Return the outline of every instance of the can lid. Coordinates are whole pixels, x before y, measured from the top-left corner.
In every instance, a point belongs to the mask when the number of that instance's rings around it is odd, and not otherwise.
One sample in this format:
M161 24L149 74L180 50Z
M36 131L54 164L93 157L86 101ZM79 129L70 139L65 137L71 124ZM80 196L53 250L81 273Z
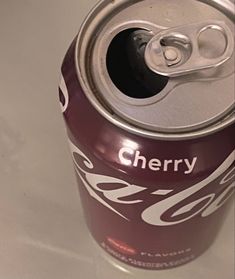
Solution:
M120 1L101 1L93 10L84 24L79 34L77 46L77 61L78 75L87 96L95 107L110 121L121 127L133 132L148 136L160 138L191 138L216 131L234 122L235 93L234 88L235 81L234 70L235 66L234 39L234 21L235 17L234 4L227 0L176 0L172 1L158 0L146 0L138 1L122 0Z

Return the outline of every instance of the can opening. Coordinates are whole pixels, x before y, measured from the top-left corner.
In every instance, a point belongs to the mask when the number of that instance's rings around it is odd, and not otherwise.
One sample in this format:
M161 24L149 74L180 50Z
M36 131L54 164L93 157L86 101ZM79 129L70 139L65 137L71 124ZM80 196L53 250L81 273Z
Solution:
M149 31L141 29L128 29L119 33L112 41L108 49L106 62L109 75L112 81L121 92L126 95L133 98L142 99L151 97L159 93L164 89L168 82L169 78L155 73L150 70L145 63L144 56L145 49L147 44L151 39L153 35Z

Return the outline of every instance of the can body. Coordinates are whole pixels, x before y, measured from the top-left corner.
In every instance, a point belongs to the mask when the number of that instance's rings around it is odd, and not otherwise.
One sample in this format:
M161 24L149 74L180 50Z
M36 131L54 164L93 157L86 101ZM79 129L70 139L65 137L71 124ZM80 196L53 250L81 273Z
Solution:
M116 126L101 115L88 99L81 85L77 74L75 53L76 45L76 39L65 56L62 68L62 80L60 88L60 99L65 120L83 207L86 221L90 232L98 244L111 255L124 263L137 267L147 269L163 269L172 268L186 263L196 258L209 248L219 231L231 203L235 184L235 138L235 124L230 125L212 134L190 139L171 140L150 138L135 134Z

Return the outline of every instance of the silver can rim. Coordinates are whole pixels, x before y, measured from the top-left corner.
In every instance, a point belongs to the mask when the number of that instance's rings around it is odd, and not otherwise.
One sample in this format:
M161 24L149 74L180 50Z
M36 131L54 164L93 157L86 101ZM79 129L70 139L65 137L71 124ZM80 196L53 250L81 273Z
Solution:
M183 132L169 133L158 131L153 131L145 129L141 127L136 126L126 121L117 115L114 115L95 95L89 87L86 81L83 77L81 73L80 65L78 57L79 57L79 45L85 33L87 28L90 24L91 19L94 15L102 11L103 7L113 1L111 0L100 0L91 10L83 22L78 33L76 40L75 51L74 55L77 77L84 93L89 101L92 105L104 118L117 127L136 135L153 139L160 140L176 141L177 140L189 140L203 137L211 135L220 131L234 124L235 122L235 108L232 109L231 112L214 124L197 130ZM229 0L194 0L196 1L205 3L210 5L218 9L225 14L235 23L235 5Z

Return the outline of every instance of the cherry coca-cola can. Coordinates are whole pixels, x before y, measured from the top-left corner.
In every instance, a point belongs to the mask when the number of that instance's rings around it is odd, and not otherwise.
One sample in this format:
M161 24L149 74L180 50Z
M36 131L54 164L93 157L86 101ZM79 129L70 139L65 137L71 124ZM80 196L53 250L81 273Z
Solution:
M98 244L110 255L126 264L145 269L168 269L187 263L202 254L213 242L225 218L232 200L232 195L235 185L235 133L234 52L234 4L228 0L121 0L117 1L103 0L96 5L83 24L79 33L68 50L62 66L62 78L60 86L60 101L66 125L86 221L90 232Z

